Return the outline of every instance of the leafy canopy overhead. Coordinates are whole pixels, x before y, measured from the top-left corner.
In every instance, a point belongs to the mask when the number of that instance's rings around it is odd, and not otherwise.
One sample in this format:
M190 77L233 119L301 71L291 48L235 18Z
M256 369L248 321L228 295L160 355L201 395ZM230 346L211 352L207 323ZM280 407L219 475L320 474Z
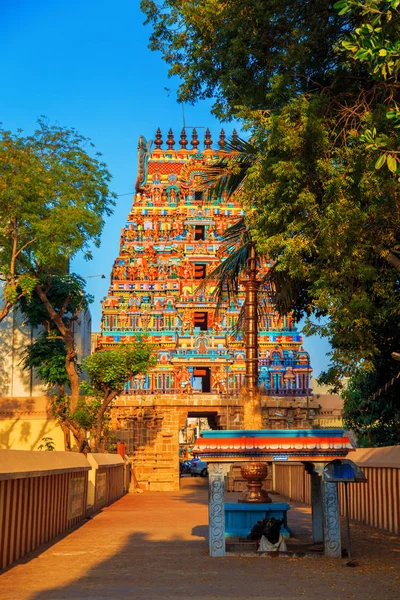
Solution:
M340 59L335 51L336 45L352 23L352 14L340 15L329 0L271 0L267 2L260 0L230 0L223 2L216 0L165 0L161 3L150 0L142 0L141 7L153 29L150 41L150 49L161 51L164 59L170 66L170 75L177 75L182 81L179 90L179 100L193 102L203 98L215 97L214 112L221 117L230 117L237 114L237 107L244 106L251 109L280 107L291 97L328 85L343 67L339 65Z
M399 102L400 42L399 0L340 0L335 5L329 0L274 0L264 1L230 0L222 3L217 0L165 0L161 3L150 0L142 0L141 6L154 30L150 38L150 49L161 51L164 59L170 66L170 75L177 75L181 82L178 93L178 100L192 103L202 98L215 98L214 111L221 118L241 117L243 110L267 110L274 113L285 107L288 102L301 97L322 96L325 101L324 117L332 119L330 126L340 143L346 142L348 133L358 131L367 145L383 152L375 156L378 169L386 163L391 172L396 172L399 164L398 148L400 123ZM382 107L380 123L369 128L365 122L378 107Z
M392 358L392 351L397 353L400 336L400 322L395 315L377 334L381 339L380 347L382 352L375 360L375 370L369 372L359 369L354 370L349 384L343 392L344 402L343 416L346 427L353 430L362 446L385 446L398 444L400 440L400 409L399 396L400 382L399 363Z
M104 163L100 161L99 155L92 156L93 143L74 130L48 124L42 119L33 135L25 137L19 133L15 135L7 131L1 131L0 139L0 272L4 281L4 302L0 309L0 319L4 317L19 297L30 294L34 288L38 277L43 273L65 272L69 261L80 251L84 251L87 258L91 258L90 245L99 246L105 216L111 215L114 199L109 190L110 175Z

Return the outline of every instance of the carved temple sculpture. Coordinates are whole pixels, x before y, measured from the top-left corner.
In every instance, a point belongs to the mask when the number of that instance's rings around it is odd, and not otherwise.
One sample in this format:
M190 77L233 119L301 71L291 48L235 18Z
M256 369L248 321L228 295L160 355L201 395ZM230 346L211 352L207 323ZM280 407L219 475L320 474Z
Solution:
M196 130L192 130L190 150L186 129L181 130L179 145L175 142L173 132L169 130L165 146L158 128L153 146L141 136L138 151L139 168L133 204L120 238L120 251L113 264L109 292L103 302L101 334L97 343L100 349L128 342L137 334L145 335L157 348L157 366L145 377L133 378L127 385L126 394L185 394L192 393L237 394L245 383L245 355L243 338L231 335L244 301L244 290L242 286L238 296L217 313L212 284L201 292L195 293L203 278L227 257L220 247L223 232L244 214L238 203L223 196L211 200L207 190L207 177L204 166L224 156L225 135L222 130L216 149L212 147L211 133L207 129L202 149ZM291 316L278 317L264 297L263 315L258 337L259 384L266 396L285 396L295 399L311 396L310 381L311 368L308 354L302 347L302 341ZM264 260L257 268L267 270L271 265Z

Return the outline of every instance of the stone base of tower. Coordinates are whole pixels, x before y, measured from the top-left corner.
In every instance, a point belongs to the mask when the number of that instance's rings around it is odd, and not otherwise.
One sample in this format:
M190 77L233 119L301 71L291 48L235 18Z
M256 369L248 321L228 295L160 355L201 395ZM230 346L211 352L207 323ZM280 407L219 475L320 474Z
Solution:
M242 395L234 396L200 393L196 394L121 395L114 405L112 411L111 426L113 430L113 439L126 443L126 453L132 463L134 485L138 486L144 491L174 491L179 489L179 433L185 425L188 417L196 417L207 418L211 429L243 430L246 399ZM262 429L298 429L312 427L318 412L318 403L312 398L297 398L261 397L259 401L261 406Z
M242 425L242 411L240 399L214 394L167 394L160 396L121 396L112 409L111 425L114 430L115 439L126 444L126 453L132 463L135 484L145 491L173 491L179 489L179 433L185 425L188 417L208 418L211 427L218 429L240 429Z

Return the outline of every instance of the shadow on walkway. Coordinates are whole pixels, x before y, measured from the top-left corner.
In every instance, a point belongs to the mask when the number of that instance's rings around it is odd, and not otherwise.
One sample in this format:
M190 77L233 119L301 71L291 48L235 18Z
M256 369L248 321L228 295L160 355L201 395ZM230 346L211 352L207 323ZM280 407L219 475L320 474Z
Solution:
M400 538L359 525L352 525L354 548L359 565L356 569L345 568L343 560L264 557L236 557L212 558L208 556L207 528L207 482L194 479L184 484L181 492L140 494L125 496L85 525L44 552L38 553L27 564L19 564L0 577L0 600L65 600L69 599L92 600L112 599L155 600L226 600L377 600L397 600L399 596L399 566ZM292 503L293 507L289 514L289 523L297 535L310 529L309 507Z
M215 600L267 600L356 600L377 598L398 599L398 589L393 579L381 580L377 573L362 573L354 569L345 569L342 563L322 559L313 561L293 559L245 558L209 559L204 541L173 539L166 541L153 541L145 533L136 533L129 536L127 543L111 558L98 564L82 577L64 586L57 587L29 596L29 600L57 600L78 599L93 600L129 598L136 600L170 600L174 599Z

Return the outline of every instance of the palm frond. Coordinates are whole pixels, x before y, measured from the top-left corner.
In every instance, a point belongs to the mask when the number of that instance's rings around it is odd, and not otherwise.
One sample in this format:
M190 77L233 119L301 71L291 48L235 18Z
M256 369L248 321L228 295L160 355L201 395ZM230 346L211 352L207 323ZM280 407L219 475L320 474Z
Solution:
M230 328L229 333L232 336L237 337L240 335L238 334L244 335L245 333L245 305L244 303L241 307L238 317L237 321L236 321L235 325Z
M217 311L221 307L224 302L229 300L238 294L240 282L240 279L243 275L247 267L252 242L249 236L249 239L244 240L239 246L233 249L228 257L222 262L210 273L204 279L194 293L204 292L207 286L216 282L213 294L217 304Z
M279 260L268 271L263 281L263 289L265 294L272 298L274 309L278 312L279 316L284 316L292 313L295 321L300 320L309 304L306 282L299 278L294 277L285 270L279 269Z
M242 217L235 223L226 229L222 237L221 248L224 251L230 251L237 248L238 246L251 240L249 232L246 225L244 217Z
M225 147L227 154L217 162L209 166L206 171L207 178L206 182L209 186L209 191L212 197L220 197L222 193L226 193L228 198L242 189L246 179L248 171L257 161L258 151L256 146L251 142L238 137L227 139Z

